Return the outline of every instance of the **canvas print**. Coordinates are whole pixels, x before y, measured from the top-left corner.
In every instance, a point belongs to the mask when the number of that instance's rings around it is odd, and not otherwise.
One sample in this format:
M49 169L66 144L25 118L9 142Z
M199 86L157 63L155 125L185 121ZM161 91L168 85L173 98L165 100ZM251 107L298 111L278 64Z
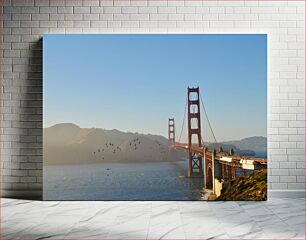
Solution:
M267 200L267 36L263 34L123 34L63 35L52 34L43 36L43 182L43 199L48 200Z

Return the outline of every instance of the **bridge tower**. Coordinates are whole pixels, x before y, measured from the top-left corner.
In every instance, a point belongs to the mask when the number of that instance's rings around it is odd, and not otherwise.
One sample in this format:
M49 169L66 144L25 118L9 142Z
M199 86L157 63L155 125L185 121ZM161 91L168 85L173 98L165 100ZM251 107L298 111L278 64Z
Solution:
M175 125L174 118L169 118L168 121L168 134L169 144L170 146L174 144L175 142Z
M189 158L189 164L188 175L189 177L197 175L203 175L202 158L203 157L198 156L194 153L192 153L191 148L192 145L195 145L201 148L202 147L201 136L201 129L200 108L200 104L199 87L195 88L189 88L188 86L188 142L189 152L188 150ZM196 140L194 144L193 140L193 136L194 135Z

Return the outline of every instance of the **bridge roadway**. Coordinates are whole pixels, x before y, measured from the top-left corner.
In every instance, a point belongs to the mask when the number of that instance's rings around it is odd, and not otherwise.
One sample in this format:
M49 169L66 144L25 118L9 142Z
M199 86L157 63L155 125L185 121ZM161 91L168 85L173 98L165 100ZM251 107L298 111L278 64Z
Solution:
M261 158L250 157L234 155L231 155L227 152L217 152L214 159L218 161L221 164L234 167L249 170L253 170L259 165L267 165L267 159ZM206 159L212 159L213 152L212 148L205 151L203 147L200 147L191 145L190 150L188 144L176 143L172 145L171 144L170 148L180 150L187 152L191 151L193 153L199 156L204 157L204 154Z

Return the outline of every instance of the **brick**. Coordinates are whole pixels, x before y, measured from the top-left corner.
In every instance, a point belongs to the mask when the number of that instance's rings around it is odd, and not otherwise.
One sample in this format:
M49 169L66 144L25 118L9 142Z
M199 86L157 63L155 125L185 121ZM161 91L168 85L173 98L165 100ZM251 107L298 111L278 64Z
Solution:
M139 26L139 22L137 21L122 21L121 24L122 27L127 28L138 28Z
M290 155L296 155L294 154L301 155L305 155L305 149L287 149L287 153Z
M187 7L192 6L201 7L203 2L201 1L187 0L185 0L185 6Z
M158 26L158 21L154 21L150 20L152 21L140 21L140 28L157 28Z
M291 149L294 148L292 149L296 148L296 143L294 142L280 142L280 148L288 148L286 149L291 148Z
M15 176L4 176L3 179L4 182L9 183L18 183L20 180L20 178Z
M296 120L296 114L280 114L280 120Z
M58 7L57 12L59 14L72 14L73 12L73 7Z
M234 22L232 21L211 21L210 23L210 27L213 28L233 28L234 26Z
M289 135L289 141L298 141L296 142L304 141L305 140L305 136L301 134L299 135Z
M279 130L279 134L283 135L282 134L288 135L286 134L292 135L293 134L297 134L297 128L280 128Z
M23 183L32 183L36 182L36 177L26 176L28 177L20 177L20 181Z
M3 52L4 57L20 57L20 51L18 50L4 50L4 54Z
M274 155L281 155L286 154L286 149L272 148L269 149L269 154Z
M83 2L83 6L99 6L100 4L99 0L91 0L89 1L81 1ZM104 2L108 2L107 1L108 0L104 1ZM111 1L110 1L109 2L113 2Z
M21 13L21 7L14 7L8 6L4 6L3 8L3 12L4 14L9 13Z
M103 14L104 10L102 7L90 7L90 13L101 14Z
M12 176L19 177L27 176L28 175L28 171L26 170L12 170Z
M296 166L298 169L301 168L305 168L305 162L298 162L297 161Z
M37 7L22 7L21 9L21 13L31 13L31 14L35 13L39 13L39 8Z
M27 7L34 6L34 0L14 0L13 2L12 0L12 5L15 6L25 6Z
M12 16L12 20L31 20L31 14L15 14L13 15Z
M69 20L67 21L72 20L82 20L83 16L82 14L65 14L65 20Z
M78 13L89 14L91 10L90 7L74 7L73 10L74 13Z
M84 28L88 27L89 29L90 25L90 21L74 21L74 27L80 28Z
M73 26L73 21L58 21L57 24L58 27L61 28L72 28Z
M224 21L222 20L226 21L237 20L237 21L245 19L243 17L243 15L235 14L219 14L219 20Z
M294 176L304 176L305 174L305 169L289 169L289 175Z
M196 13L203 14L208 14L210 10L210 8L206 7L197 7L196 9Z
M50 6L65 6L66 5L66 1L58 0L50 0Z
M180 28L194 28L194 21L177 21L177 27Z
M148 6L167 6L167 1L159 0L148 0Z
M178 15L180 13L187 14L185 13L191 14L196 13L195 7L177 7L177 11Z
M121 26L122 21L107 21L107 28L120 28Z
M40 13L51 14L56 14L57 12L57 7L40 7L39 10L40 8Z
M130 2L130 6L137 6L138 7L143 6L147 6L148 4L146 0L141 1L137 0L131 0Z
M288 183L288 189L300 189L305 190L305 183Z
M51 16L50 14L50 19L51 21L58 20L65 20L65 14L52 14Z
M305 114L297 114L297 120L305 120Z
M24 35L31 34L31 28L13 28L12 30L12 34L15 35Z
M305 156L303 154L293 155L292 152L290 156L288 156L288 161L297 162L301 161L299 162L305 162Z
M4 28L9 28L20 27L20 21L4 21L3 24Z
M287 185L288 187L287 183L271 183L271 185L272 189L276 190L281 189L287 189Z
M99 19L100 21L104 21L111 20L109 21L113 20L113 15L115 14L99 14Z
M33 5L38 6L49 6L50 3L49 0L35 0L35 4Z
M294 162L280 162L280 168L286 168L284 169L289 168L294 168L292 169L296 168L296 163Z
M29 172L29 176L34 176L41 177L42 175L42 170L28 170Z
M91 27L94 28L106 28L107 26L107 21L91 21Z
M80 0L68 0L70 1L66 1L66 6L74 6L72 7L78 6L82 6L83 5L82 2L84 1Z
M222 6L244 6L244 2L240 1L230 1L222 0L224 1L219 1L219 5Z
M184 19L184 14L169 14L168 17L169 21L183 21Z
M305 127L305 121L290 121L289 123L289 127Z
M122 7L121 9L121 13L126 14L135 14L136 13L137 14L138 12L138 8L136 7Z
M130 15L126 14L114 14L113 17L115 21L117 21L130 20Z
M163 14L167 13L170 14L176 13L176 8L174 7L158 7L157 12Z
M190 21L194 20L197 21L201 21L202 19L202 14L185 14L185 19L186 21Z
M296 181L296 176L280 176L280 182L283 183L281 182L290 183L295 183Z
M24 190L29 189L29 187L27 183L13 183L12 186L13 189L16 190Z
M169 20L168 19L168 14L150 14L150 20L155 21L157 20L158 22L158 20L163 21Z
M175 28L177 24L177 22L175 21L159 21L158 24L159 27L162 28Z
M271 123L271 127L276 127L283 128L281 127L288 128L288 121L270 121Z
M305 176L297 176L297 183L305 183Z
M49 14L32 14L32 21L35 20L49 20Z
M121 8L119 7L104 7L103 9L103 13L109 14L116 13L121 13Z
M305 146L305 142L297 142L297 148L303 148L304 150Z
M88 20L99 20L99 14L83 14L83 18L85 21Z
M157 7L139 7L138 9L139 13L157 13Z

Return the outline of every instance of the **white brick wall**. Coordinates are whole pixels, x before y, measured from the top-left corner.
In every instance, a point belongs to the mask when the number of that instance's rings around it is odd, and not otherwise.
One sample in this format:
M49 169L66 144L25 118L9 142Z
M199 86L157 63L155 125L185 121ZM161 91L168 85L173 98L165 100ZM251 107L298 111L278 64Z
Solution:
M2 9L3 13L3 42L1 50L3 54L2 77L2 96L3 106L1 115L2 121L2 155L1 162L3 195L14 196L20 192L24 195L37 193L41 194L42 182L42 65L42 44L40 40L43 33L119 33L160 32L237 33L269 33L269 104L268 111L269 185L270 190L305 190L305 184L305 22L305 10L304 1L219 1L147 0L86 0L82 1L32 0L4 0Z

